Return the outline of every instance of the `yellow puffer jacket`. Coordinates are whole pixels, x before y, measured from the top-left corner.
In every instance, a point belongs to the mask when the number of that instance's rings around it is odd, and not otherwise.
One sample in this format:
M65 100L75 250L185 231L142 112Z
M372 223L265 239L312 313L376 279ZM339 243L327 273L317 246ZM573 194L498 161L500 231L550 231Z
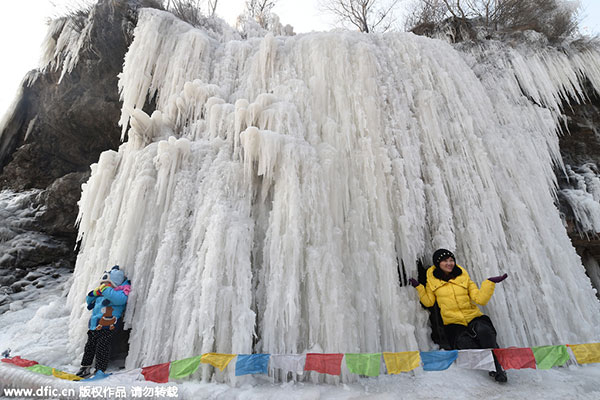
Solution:
M433 273L436 267L432 266L427 271L427 282L426 287L418 284L417 289L420 299L424 306L429 307L433 306L437 300L438 305L440 308L444 325L455 324L466 325L473 319L483 314L474 303L485 305L490 299L493 294L496 284L488 280L483 281L480 291L477 286L470 278L466 270L458 265L456 265L462 272L458 277L446 281L436 278Z

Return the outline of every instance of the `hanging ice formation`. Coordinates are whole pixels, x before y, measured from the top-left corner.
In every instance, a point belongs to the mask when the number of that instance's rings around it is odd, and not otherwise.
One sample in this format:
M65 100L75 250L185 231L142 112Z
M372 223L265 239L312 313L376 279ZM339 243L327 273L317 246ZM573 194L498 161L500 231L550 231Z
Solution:
M434 248L452 248L476 282L505 271L511 277L499 286L485 311L494 318L502 346L526 346L585 342L600 339L600 306L584 269L568 238L555 205L555 164L561 165L557 134L562 100L583 98L582 81L587 78L600 91L600 53L591 49L567 54L543 47L533 51L494 44L458 51L443 42L407 34L367 35L348 33L325 33L219 42L164 12L143 9L120 78L123 107L121 123L127 139L117 152L103 152L82 192L80 219L81 248L68 301L71 307L71 344L81 351L88 316L82 300L106 267L118 262L134 282L125 323L132 328L127 367L146 366L208 352L238 353L367 352L432 349L426 315L413 288L399 285L398 262L403 262L409 275L416 276L415 259L429 260ZM140 109L152 98L157 109L150 117ZM211 373L207 366L201 373L207 379Z

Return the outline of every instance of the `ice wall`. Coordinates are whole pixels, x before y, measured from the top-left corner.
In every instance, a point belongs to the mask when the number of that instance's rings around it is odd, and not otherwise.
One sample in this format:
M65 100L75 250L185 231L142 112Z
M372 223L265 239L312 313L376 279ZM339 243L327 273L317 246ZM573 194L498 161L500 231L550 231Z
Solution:
M600 53L588 49L569 55L551 49L532 51L493 44L457 51L443 42L407 34L371 35L348 33L324 33L220 42L161 11L143 10L119 81L123 102L122 127L128 139L117 152L103 152L84 188L79 219L82 244L70 293L72 347L81 352L88 315L82 300L107 266L120 263L134 284L125 321L132 329L127 367L149 365L208 352L268 353L405 351L431 349L426 311L420 307L415 289L399 284L398 263L403 261L409 275L416 276L416 259L430 260L431 251L442 246L456 251L458 263L466 267L476 282L505 271L509 274L485 309L495 322L502 346L528 346L583 342L600 339L600 304L567 236L555 204L554 164L560 160L557 135L561 100L582 96L581 81L585 76L600 89ZM157 109L150 117L140 109L153 98ZM205 366L203 378L212 374Z

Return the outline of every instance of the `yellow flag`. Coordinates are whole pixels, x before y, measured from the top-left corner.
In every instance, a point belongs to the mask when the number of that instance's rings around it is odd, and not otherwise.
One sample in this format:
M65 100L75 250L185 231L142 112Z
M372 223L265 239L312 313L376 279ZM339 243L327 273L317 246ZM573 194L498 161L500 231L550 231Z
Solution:
M592 363L600 363L600 343L587 343L589 344L567 345L572 349L573 353L576 357L577 363L581 364Z
M78 381L82 379L82 378L76 375L61 371L54 368L52 368L52 375L58 378L68 380L74 381Z
M383 355L386 366L389 374L398 374L402 372L407 372L412 370L416 368L420 365L420 356L419 351L412 351L410 352L400 352L396 353L384 352Z
M227 366L232 359L237 356L234 354L209 353L202 354L201 361L203 363L207 363L223 371Z

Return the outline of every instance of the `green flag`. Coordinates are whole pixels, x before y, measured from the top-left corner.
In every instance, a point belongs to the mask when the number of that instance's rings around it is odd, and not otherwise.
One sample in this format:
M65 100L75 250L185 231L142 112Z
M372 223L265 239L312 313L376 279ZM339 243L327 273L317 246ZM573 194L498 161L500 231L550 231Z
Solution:
M555 366L560 366L567 362L570 358L567 349L565 345L559 345L555 346L547 346L531 347L536 361L537 369L549 369Z
M201 356L192 357L184 359L171 362L170 365L169 378L178 379L186 377L192 374L197 370L201 360Z
M52 367L45 366L43 365L38 364L28 367L25 368L25 369L38 373L45 375L52 375Z
M380 376L381 353L364 354L352 353L345 353L346 364L350 372L356 374L367 376Z

